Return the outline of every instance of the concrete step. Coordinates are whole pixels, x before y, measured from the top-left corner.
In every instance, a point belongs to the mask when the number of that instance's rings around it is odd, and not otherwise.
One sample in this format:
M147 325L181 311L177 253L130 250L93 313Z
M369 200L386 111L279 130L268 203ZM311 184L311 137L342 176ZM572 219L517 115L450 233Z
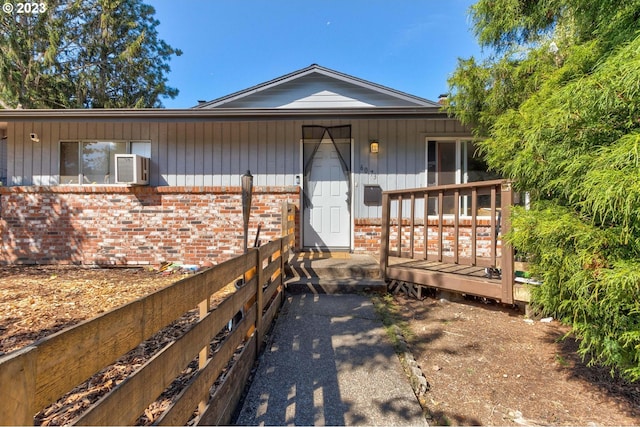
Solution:
M312 259L302 256L291 258L286 270L287 275L303 278L312 278L317 277L325 279L376 279L380 277L379 265L375 259L368 255L351 255L347 258L328 258Z
M286 287L287 291L293 294L307 293L318 294L339 294L362 293L386 293L387 289L386 283L383 280L370 278L325 278L313 277L309 278L293 277L286 282Z

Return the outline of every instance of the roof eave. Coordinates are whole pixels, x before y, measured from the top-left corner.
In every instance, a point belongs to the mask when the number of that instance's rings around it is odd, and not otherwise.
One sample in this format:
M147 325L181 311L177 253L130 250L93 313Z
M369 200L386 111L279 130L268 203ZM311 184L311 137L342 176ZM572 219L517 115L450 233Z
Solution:
M403 117L420 118L447 118L448 114L437 107L378 107L374 108L349 108L337 109L333 108L319 109L288 109L284 108L274 109L226 109L222 108L210 109L100 109L14 110L0 110L0 122L4 122L24 120L98 120L117 119L156 120L169 119L186 120L215 119L219 120L230 119L263 119L330 118L389 117L399 118Z

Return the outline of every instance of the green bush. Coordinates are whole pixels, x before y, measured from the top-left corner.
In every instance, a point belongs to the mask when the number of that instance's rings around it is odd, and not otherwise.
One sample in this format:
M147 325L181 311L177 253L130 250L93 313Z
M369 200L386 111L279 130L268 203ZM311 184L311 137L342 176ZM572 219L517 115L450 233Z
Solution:
M534 274L544 282L533 293L534 304L542 311L570 325L580 340L580 353L594 363L605 365L634 381L640 380L640 27L640 0L630 0L622 3L611 0L481 0L470 10L480 43L492 49L494 54L481 63L473 59L460 60L458 68L450 80L452 91L448 109L465 123L474 127L482 151L490 168L515 181L516 190L529 192L532 201L530 209L516 208L513 217L513 229L508 237L518 252L530 255Z

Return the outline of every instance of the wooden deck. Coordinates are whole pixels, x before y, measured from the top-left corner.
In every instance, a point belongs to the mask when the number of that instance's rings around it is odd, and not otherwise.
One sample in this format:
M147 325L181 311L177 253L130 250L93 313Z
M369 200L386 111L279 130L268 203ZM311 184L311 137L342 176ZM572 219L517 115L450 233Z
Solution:
M420 299L422 290L419 286L424 286L495 299L502 299L502 282L500 277L488 278L484 267L445 263L434 261L406 259L408 258L389 257L386 276L387 280L394 286L394 281L417 285L406 290Z
M494 299L509 304L514 303L514 250L502 237L510 229L510 214L513 198L511 182L504 180L496 180L383 192L380 265L381 276L394 286L398 284L415 289L424 286ZM490 268L501 271L498 278L486 277L485 268Z

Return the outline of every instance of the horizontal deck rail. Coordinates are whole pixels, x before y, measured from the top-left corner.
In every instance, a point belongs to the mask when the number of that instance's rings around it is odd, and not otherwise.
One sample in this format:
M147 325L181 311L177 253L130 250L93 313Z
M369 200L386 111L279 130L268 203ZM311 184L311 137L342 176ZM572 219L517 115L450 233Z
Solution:
M383 192L380 263L382 278L413 281L418 284L498 299L506 303L513 303L513 249L501 238L510 228L510 212L513 201L511 183L506 180L493 180L454 185L448 185ZM485 267L489 269L500 269L501 282L484 280L477 277L464 277L440 271L419 270L410 266L400 267L397 257L473 267Z
M293 206L286 204L283 208L283 237L208 269L178 281L156 292L94 318L50 336L24 348L0 357L0 388L4 391L0 403L0 425L33 425L35 415L102 369L111 365L121 357L188 312L198 308L199 320L188 331L164 347L132 374L93 404L72 422L78 425L132 425L158 397L194 360L199 360L196 373L155 423L163 425L185 425L198 409L197 423L202 425L229 424L266 333L284 299L283 274L294 239L290 219ZM212 353L210 348L212 341L242 309L245 315ZM228 285L242 279L244 284L213 309L210 303L213 296ZM212 391L213 386L233 358L234 362L221 383ZM241 354L234 357L242 345Z

